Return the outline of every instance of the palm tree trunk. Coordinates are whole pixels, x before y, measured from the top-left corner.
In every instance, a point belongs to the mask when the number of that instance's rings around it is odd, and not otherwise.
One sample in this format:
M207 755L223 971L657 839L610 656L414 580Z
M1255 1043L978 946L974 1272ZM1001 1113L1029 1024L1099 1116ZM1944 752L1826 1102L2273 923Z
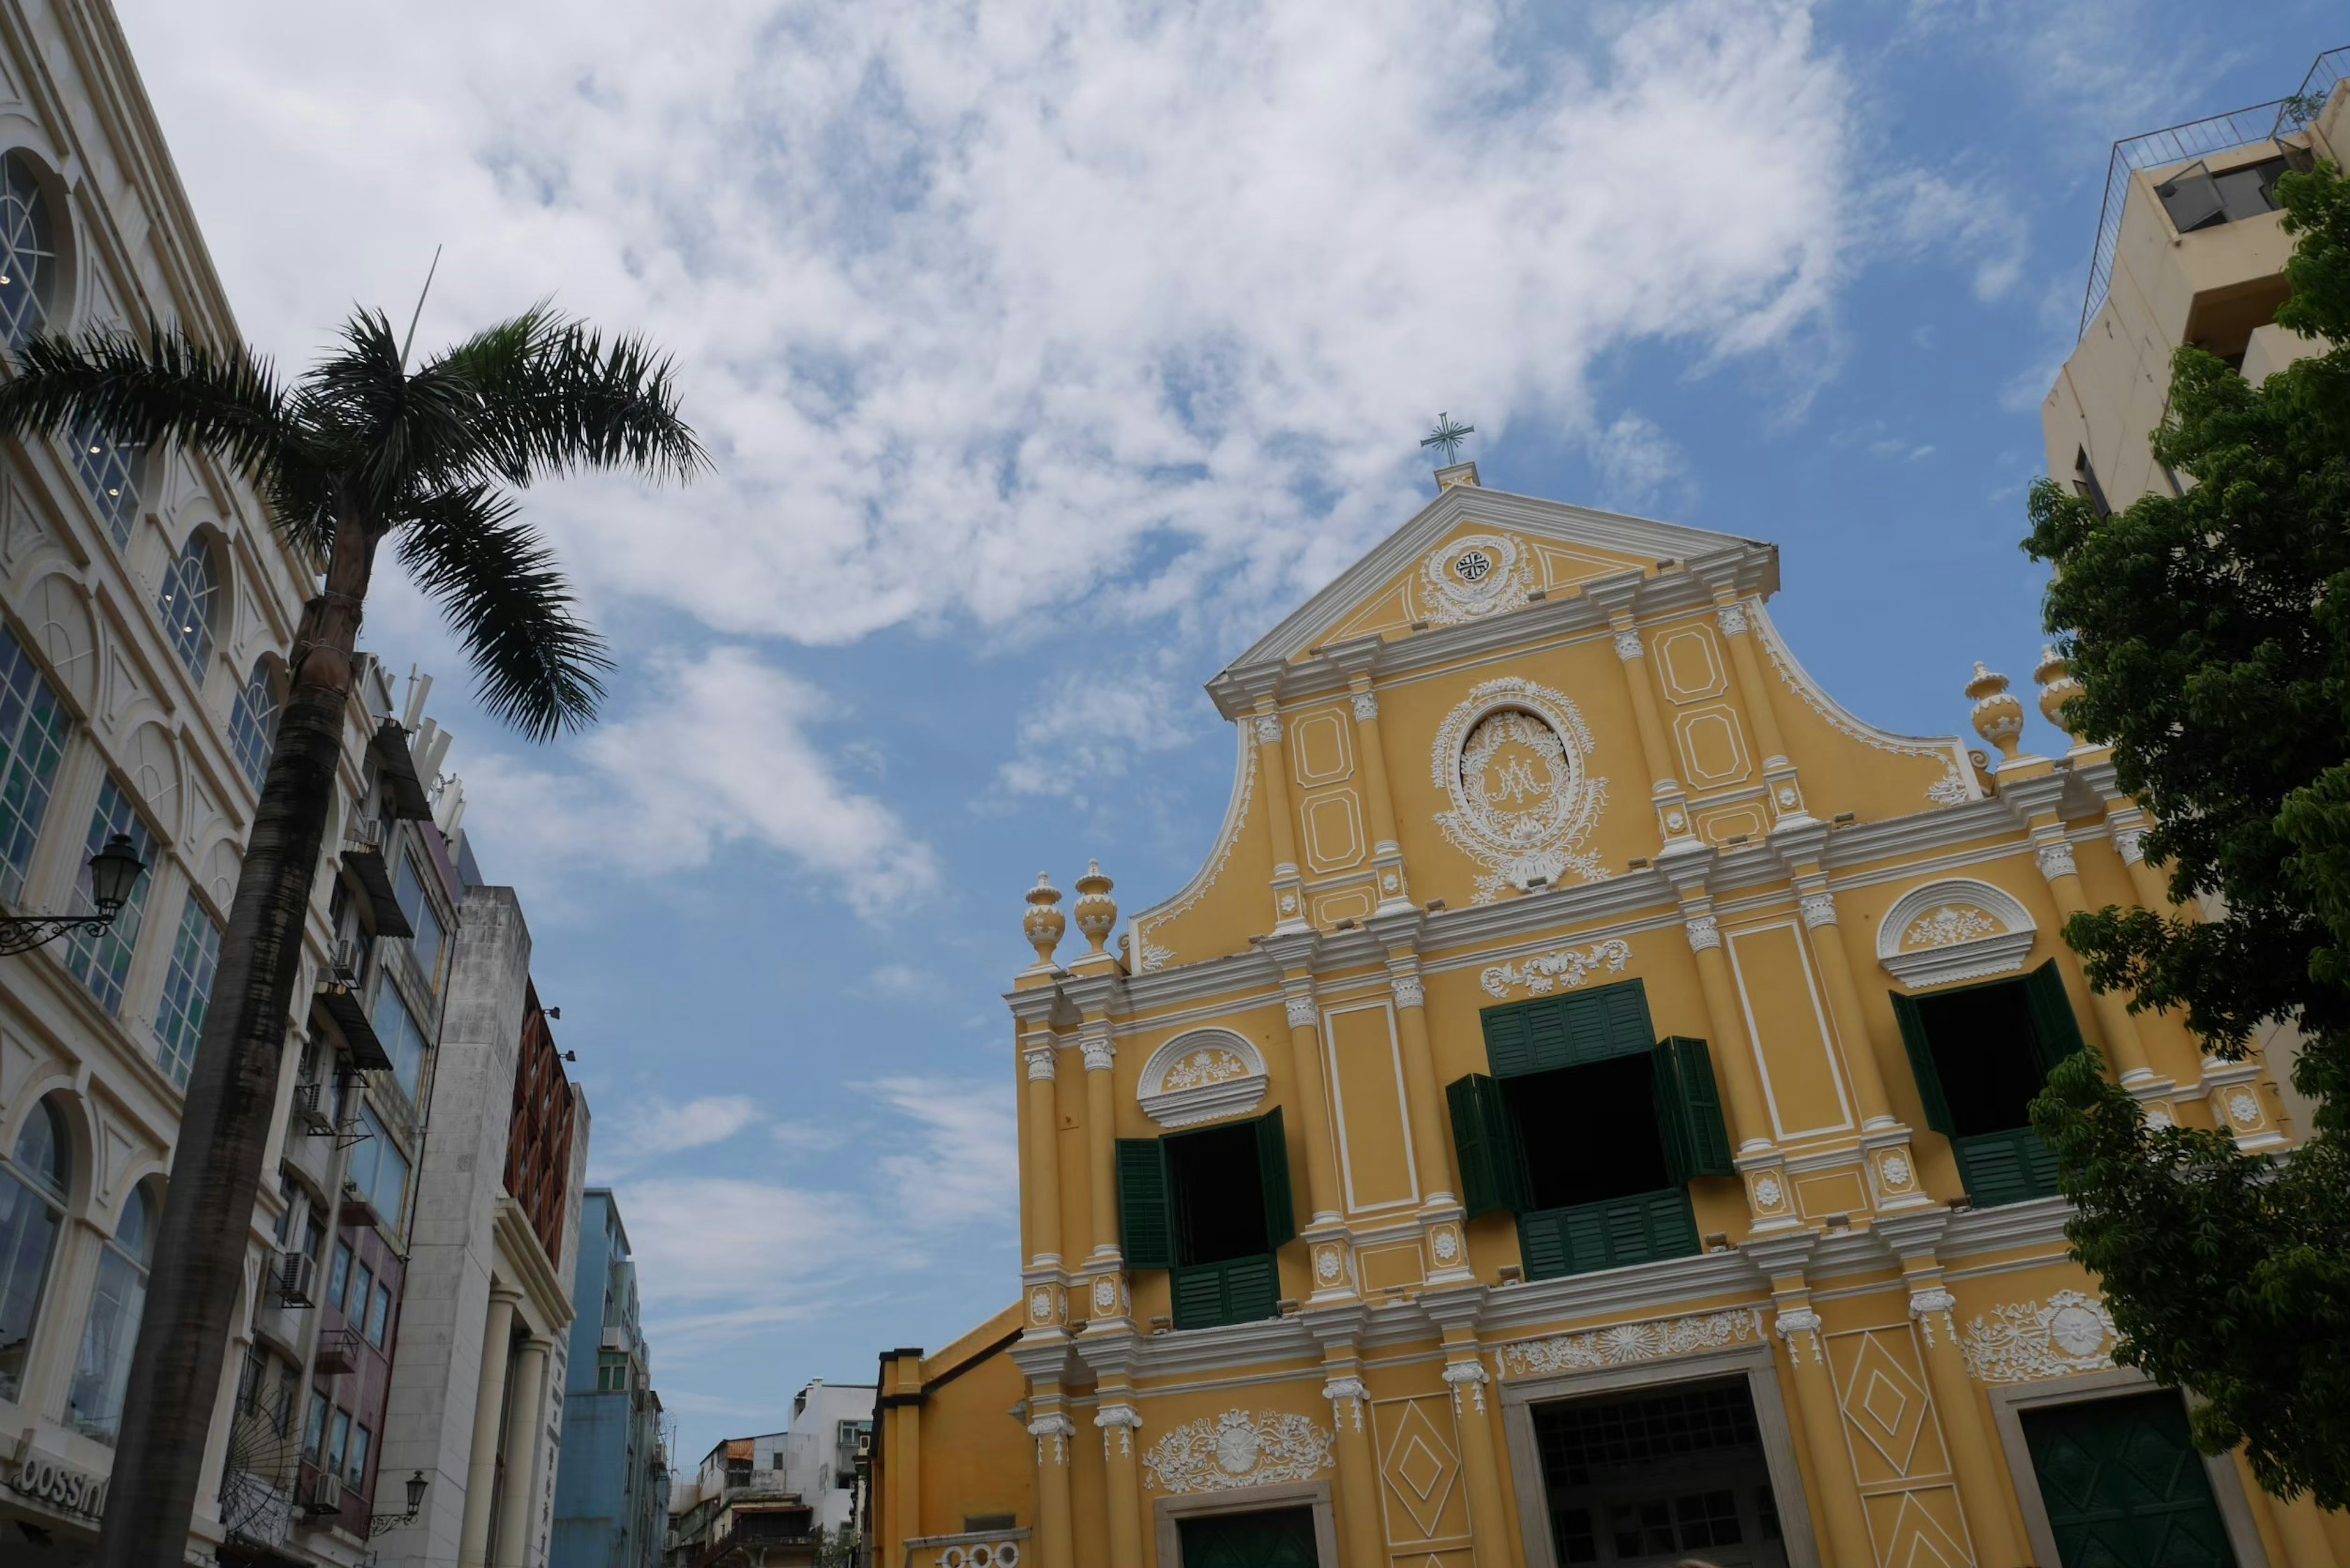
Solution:
M288 696L244 857L190 1081L129 1383L97 1558L99 1568L177 1568L182 1564L251 1238L255 1200L268 1145L307 919L343 744L355 647L375 544L368 529L344 523L337 530L323 592L307 605L293 652Z

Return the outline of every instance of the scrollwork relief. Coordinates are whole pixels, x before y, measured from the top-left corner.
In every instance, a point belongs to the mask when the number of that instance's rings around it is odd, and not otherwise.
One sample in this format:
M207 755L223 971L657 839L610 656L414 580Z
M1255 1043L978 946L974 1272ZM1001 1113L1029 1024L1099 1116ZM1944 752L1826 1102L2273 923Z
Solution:
M1506 1345L1496 1355L1504 1376L1523 1376L1625 1365L1760 1340L1763 1330L1759 1309L1744 1308L1722 1313L1627 1323L1579 1333Z
M1586 881L1608 875L1597 857L1585 846L1606 795L1606 780L1587 773L1592 734L1575 705L1565 694L1518 677L1505 677L1480 683L1440 725L1431 751L1432 781L1445 790L1452 806L1435 819L1450 843L1488 870L1474 880L1473 903L1491 903L1506 888L1524 888L1536 877L1555 884L1571 871Z
M2118 1334L2110 1314L2101 1300L2070 1290L2054 1293L2044 1304L2035 1300L2001 1306L1972 1319L1959 1338L1970 1374L1987 1385L2030 1381L2109 1367L2115 1365L2111 1352Z
M1545 994L1555 990L1578 988L1593 974L1603 971L1621 973L1631 957L1628 943L1619 939L1607 939L1585 949L1560 949L1519 961L1489 966L1480 973L1481 986L1492 996L1507 997L1512 987L1523 987L1531 994Z
M1161 1491L1177 1494L1306 1481L1330 1465L1334 1435L1303 1416L1274 1411L1248 1412L1235 1408L1215 1417L1203 1417L1167 1430L1143 1455L1145 1481Z

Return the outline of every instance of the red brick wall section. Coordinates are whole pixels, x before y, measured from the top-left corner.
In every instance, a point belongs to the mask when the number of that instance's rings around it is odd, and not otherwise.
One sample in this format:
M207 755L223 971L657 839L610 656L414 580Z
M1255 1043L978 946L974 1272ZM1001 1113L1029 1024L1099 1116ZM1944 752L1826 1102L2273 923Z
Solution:
M561 1267L560 1247L569 1170L573 1113L571 1095L559 1053L533 984L529 992L514 1086L505 1189L528 1216L549 1259Z

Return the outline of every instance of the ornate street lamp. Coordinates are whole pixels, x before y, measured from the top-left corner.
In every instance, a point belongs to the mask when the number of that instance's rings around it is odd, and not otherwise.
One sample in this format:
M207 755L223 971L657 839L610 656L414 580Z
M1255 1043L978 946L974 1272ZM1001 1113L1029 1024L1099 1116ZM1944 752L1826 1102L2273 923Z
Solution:
M128 834L115 833L88 860L95 914L0 917L0 955L24 952L77 930L95 938L111 926L147 868Z
M408 1509L404 1513L371 1515L368 1521L367 1534L370 1538L383 1532L412 1524L420 1514L422 1499L430 1483L426 1475L421 1469L414 1472L405 1484Z

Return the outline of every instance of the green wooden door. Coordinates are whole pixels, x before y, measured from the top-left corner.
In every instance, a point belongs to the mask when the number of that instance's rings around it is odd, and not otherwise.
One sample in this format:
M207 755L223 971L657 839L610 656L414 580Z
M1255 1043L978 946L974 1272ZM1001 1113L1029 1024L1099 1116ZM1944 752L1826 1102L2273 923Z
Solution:
M2119 1398L2024 1411L2022 1424L2063 1568L2234 1568L2235 1562L2200 1455L2192 1448L2180 1397L2163 1391Z
M1233 1514L1188 1518L1180 1521L1180 1568L1319 1568L1312 1509L1301 1507Z

